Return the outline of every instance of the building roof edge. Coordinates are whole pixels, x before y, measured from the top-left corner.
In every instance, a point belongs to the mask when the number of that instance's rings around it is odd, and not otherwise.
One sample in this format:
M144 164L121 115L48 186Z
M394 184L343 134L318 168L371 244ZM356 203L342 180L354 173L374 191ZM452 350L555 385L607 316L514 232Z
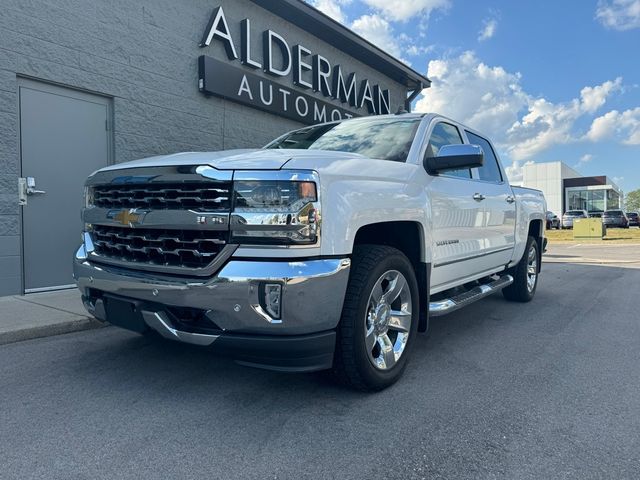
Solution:
M410 90L428 88L431 82L425 75L421 74L343 25L302 0L250 0L255 4L275 14L366 64L405 86Z

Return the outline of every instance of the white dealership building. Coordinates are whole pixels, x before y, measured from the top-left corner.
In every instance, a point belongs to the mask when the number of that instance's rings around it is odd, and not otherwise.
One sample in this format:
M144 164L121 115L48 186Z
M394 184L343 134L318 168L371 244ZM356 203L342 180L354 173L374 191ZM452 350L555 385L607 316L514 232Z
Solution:
M526 164L523 168L523 175L522 186L542 190L547 201L547 209L559 215L568 210L583 210L601 212L610 209L622 208L623 200L623 194L620 188L607 176L584 176L563 162L558 161L554 162Z

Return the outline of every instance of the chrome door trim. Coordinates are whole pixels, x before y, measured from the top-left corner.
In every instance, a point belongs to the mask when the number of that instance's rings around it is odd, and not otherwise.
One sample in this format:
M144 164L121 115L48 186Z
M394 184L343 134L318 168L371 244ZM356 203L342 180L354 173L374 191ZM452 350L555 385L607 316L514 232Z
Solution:
M509 250L513 250L513 247L506 247L502 248L483 253L454 260L433 265L433 268L441 267L474 259L497 253L503 252Z

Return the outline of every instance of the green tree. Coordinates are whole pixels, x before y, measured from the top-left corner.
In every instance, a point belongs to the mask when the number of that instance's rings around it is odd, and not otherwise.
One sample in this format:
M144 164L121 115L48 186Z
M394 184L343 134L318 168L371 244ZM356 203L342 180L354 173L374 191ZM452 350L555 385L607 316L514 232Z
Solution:
M625 200L626 210L629 211L636 211L636 212L640 211L640 189L638 189L625 194Z

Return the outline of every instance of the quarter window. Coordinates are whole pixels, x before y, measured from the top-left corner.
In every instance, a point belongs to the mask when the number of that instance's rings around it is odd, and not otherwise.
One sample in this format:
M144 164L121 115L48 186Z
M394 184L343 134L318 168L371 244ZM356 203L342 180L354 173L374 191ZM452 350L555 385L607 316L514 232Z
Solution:
M497 158L493 149L487 140L473 133L466 131L470 144L478 145L482 148L484 155L484 159L483 166L478 169L479 179L480 180L498 183L503 181Z
M426 157L428 158L432 158L437 156L441 147L447 145L462 144L463 142L458 128L451 124L443 122L439 122L433 129L427 148ZM461 177L462 178L471 178L471 173L470 169L460 169L444 172L445 175Z

